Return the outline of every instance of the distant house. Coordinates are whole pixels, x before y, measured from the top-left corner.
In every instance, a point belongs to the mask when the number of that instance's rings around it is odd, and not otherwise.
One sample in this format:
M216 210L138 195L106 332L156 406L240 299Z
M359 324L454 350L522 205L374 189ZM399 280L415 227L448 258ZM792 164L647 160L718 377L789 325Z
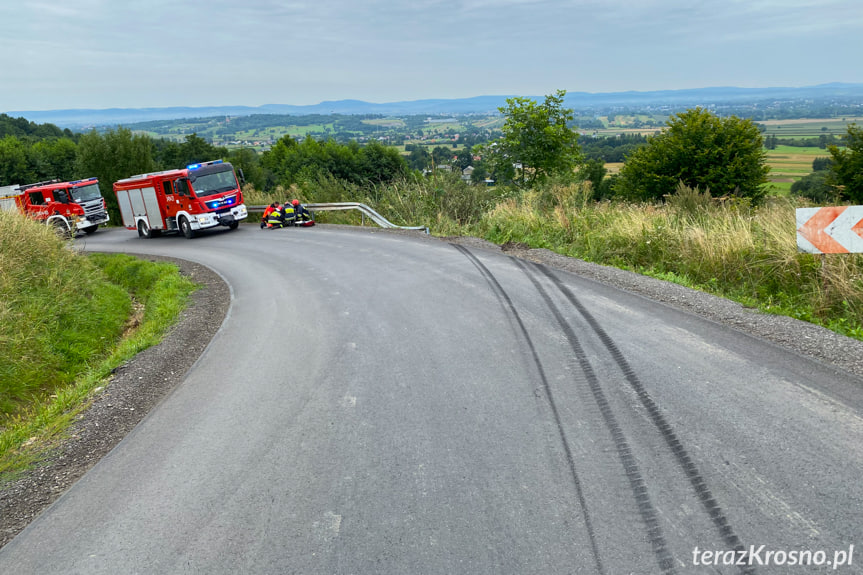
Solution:
M474 171L474 167L473 166L469 166L462 170L462 180L466 181L467 182L471 181L471 177Z

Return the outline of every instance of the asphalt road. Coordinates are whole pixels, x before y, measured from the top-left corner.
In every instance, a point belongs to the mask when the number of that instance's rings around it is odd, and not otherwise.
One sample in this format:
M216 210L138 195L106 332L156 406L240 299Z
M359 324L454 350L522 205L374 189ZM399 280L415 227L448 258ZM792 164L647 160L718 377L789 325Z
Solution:
M200 262L221 273L233 289L233 304L224 325L181 386L104 459L0 553L0 573L270 573L513 574L534 573L860 573L863 562L863 384L857 379L723 326L577 276L487 251L428 239L355 229L322 228L263 231L246 226L189 240L171 236L142 241L127 230L101 231L86 240L86 249L166 255Z

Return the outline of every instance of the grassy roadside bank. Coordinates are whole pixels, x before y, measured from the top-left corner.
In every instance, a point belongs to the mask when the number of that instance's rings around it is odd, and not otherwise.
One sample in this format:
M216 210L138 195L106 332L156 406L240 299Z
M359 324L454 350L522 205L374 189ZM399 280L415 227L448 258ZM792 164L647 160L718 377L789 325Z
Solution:
M139 260L130 256L97 254L86 256L74 253L46 227L12 214L0 213L0 474L9 478L39 457L87 404L92 393L114 369L142 350L158 342L186 305L187 298L196 287L177 273L176 266Z

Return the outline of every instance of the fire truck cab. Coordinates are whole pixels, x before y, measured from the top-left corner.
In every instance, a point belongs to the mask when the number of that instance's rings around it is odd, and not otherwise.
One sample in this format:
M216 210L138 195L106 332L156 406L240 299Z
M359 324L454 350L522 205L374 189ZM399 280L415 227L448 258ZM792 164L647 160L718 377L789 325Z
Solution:
M16 209L25 215L54 226L60 231L71 235L80 230L88 234L95 232L100 224L108 222L109 218L104 200L101 195L96 177L68 182L51 180L20 186L7 186L0 195L0 208L8 210Z
M137 230L140 237L149 238L164 231L175 231L189 238L194 237L196 231L221 226L236 230L241 220L248 216L240 186L232 165L221 160L189 165L183 169L165 171L134 176L115 182L113 186L119 205L124 225L127 229Z

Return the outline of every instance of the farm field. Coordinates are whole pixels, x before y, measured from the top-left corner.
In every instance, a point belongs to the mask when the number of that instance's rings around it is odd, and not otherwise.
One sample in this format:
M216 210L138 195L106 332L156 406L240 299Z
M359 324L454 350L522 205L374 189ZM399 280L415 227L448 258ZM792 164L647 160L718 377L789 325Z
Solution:
M843 136L846 132L847 126L852 123L863 123L863 117L846 117L844 118L810 118L804 119L770 120L758 122L766 128L764 135L773 135L779 138L816 138L823 135Z
M791 184L812 172L812 162L817 158L830 156L829 151L816 147L777 146L775 150L767 150L767 163L771 169L769 178L775 192L784 195L790 191Z

